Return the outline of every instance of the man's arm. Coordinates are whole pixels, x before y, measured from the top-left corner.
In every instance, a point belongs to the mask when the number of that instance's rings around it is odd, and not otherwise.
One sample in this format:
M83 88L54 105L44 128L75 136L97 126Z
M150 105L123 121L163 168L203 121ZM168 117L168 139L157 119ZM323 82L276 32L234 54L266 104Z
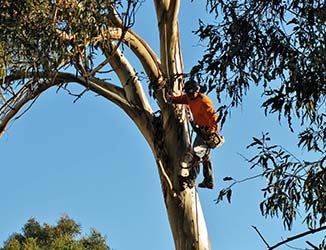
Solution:
M166 96L166 98L169 102L177 104L188 104L188 100L186 95L174 96L169 93L167 93Z

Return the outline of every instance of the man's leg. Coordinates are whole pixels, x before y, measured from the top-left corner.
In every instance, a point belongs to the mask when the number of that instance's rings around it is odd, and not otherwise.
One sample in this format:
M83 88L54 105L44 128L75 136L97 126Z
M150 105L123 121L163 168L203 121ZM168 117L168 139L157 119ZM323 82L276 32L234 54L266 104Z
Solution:
M204 178L203 182L199 184L199 187L207 188L212 189L214 188L214 179L212 163L210 159L209 154L208 155L207 154L203 160L203 172Z
M204 178L203 182L198 185L199 187L212 189L214 186L213 172L212 165L209 155L210 151L209 147L208 147L203 139L203 138L198 135L197 135L195 139L193 147L194 153L201 161L202 159L203 167L203 174Z

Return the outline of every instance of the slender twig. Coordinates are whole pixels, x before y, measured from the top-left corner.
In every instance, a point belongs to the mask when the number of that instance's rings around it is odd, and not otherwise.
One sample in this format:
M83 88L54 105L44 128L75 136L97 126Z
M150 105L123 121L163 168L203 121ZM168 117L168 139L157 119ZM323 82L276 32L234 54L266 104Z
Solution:
M292 174L288 172L284 172L284 175L288 176L286 177L291 177L296 178L300 180L306 180L304 179L303 178L304 175L300 176L296 174L306 167L307 166L303 166L299 168L294 172L296 173ZM259 166L263 168L261 163L257 162L253 164L253 162L249 159L240 153L237 154L241 157L247 162L254 165L251 166L251 169L256 166ZM290 155L291 153L286 150L284 151L288 152ZM279 146L278 144L277 146Z
M27 108L19 115L14 118L13 121L16 120L17 120L21 117L26 113L27 113L28 110L32 108L33 105L37 100L39 96L36 96L35 99L32 100L31 104L29 104Z
M310 250L312 249L302 248L296 247L290 246L292 245L285 244L285 246L291 249L300 250Z
M259 174L252 176L239 180L237 180L231 177L227 177L225 178L229 178L224 180L225 181L233 181L228 187L224 188L220 191L220 193L221 195L221 192L225 194L226 194L226 192L230 191L234 185L245 182L255 179L259 177L263 176L263 174ZM221 200L220 199L220 195L219 195L217 199L214 200L217 205Z
M319 250L319 248L311 243L312 242L307 241L305 242L315 250Z
M264 175L262 174L259 174L252 176L244 178L245 179L237 180L235 179L231 177L233 179L229 179L229 180L233 180L233 182L226 188L227 190L231 189L234 185L245 182L255 179L259 177L261 177Z
M260 232L257 228L257 227L252 225L252 226L254 229L258 234L263 241L266 245L268 248L269 250L270 248L270 246Z

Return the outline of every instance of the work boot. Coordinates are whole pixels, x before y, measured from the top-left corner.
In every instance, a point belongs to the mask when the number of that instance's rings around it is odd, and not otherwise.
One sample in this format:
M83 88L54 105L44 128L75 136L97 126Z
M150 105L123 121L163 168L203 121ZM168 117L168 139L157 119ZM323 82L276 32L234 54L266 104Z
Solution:
M199 182L198 187L203 188L213 189L214 187L214 183L210 181L206 181L205 179L200 183Z

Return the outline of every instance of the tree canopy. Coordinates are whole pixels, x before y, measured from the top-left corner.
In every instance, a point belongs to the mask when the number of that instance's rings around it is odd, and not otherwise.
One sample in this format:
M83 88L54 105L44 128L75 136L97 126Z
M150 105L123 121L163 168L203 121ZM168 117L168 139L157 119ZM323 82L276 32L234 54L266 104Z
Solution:
M22 233L14 233L4 244L3 250L40 250L44 249L59 250L67 249L72 250L107 250L111 249L107 245L103 236L94 229L91 230L90 235L80 237L81 231L81 226L67 216L62 216L57 223L57 225L50 225L46 223L42 225L33 218L29 219L22 229Z
M215 17L216 23L205 23L200 21L196 34L206 44L207 48L202 58L194 68L192 73L202 82L207 83L210 90L215 90L219 100L226 93L229 98L230 105L225 105L220 113L224 121L233 108L240 105L248 92L257 86L261 92L262 100L261 106L267 115L274 113L278 115L279 120L286 119L290 131L298 135L298 141L297 146L305 153L301 158L288 151L281 145L273 145L271 138L268 133L259 138L254 138L253 142L247 147L255 147L258 153L247 160L251 168L260 167L267 182L266 187L262 190L265 198L260 205L262 216L280 216L283 220L285 228L291 229L294 220L300 213L301 209L305 210L304 220L311 233L315 229L324 230L326 219L326 113L326 70L326 6L325 1L244 1L208 0L207 9ZM219 201L225 195L230 196L231 189L226 188L220 194ZM324 249L326 243L322 242L318 249ZM228 177L227 181L232 181L232 177Z

